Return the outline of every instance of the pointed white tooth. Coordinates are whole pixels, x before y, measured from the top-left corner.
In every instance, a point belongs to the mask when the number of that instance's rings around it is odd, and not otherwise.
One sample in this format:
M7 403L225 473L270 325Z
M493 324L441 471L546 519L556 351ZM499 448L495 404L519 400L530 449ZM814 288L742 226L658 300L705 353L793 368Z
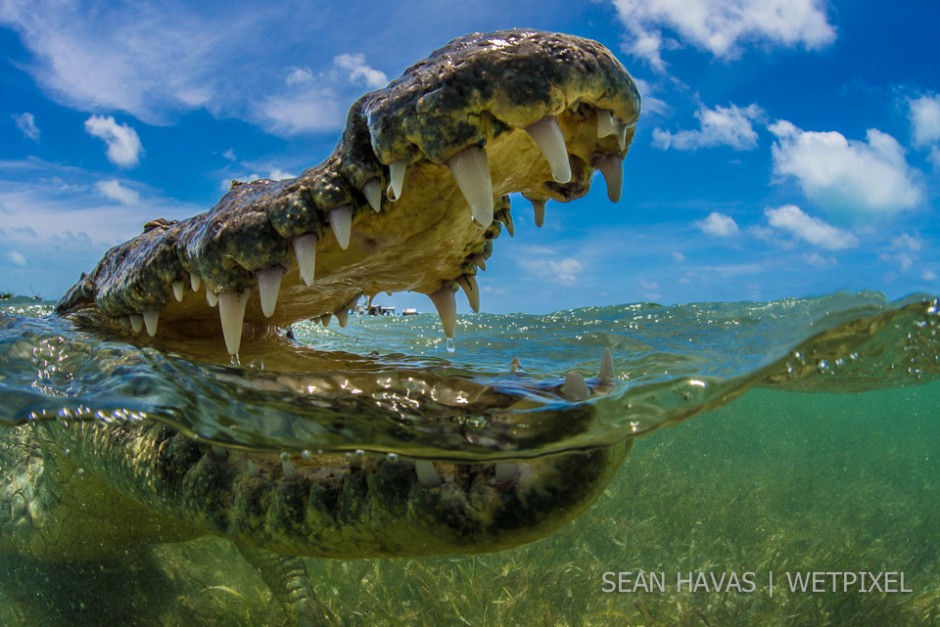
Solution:
M339 310L334 313L341 328L346 328L348 321L348 307L344 306Z
M173 293L175 298L178 302L182 302L184 291L184 284L182 280L176 280L171 283Z
M229 354L236 355L239 350L242 334L242 328L247 302L251 291L238 292L227 290L218 294L218 304L224 339Z
M381 208L381 185L378 178L372 178L363 185L362 191L373 211L380 212Z
M621 159L615 155L603 155L595 158L595 165L601 172L607 185L608 193L608 198L615 203L619 201L621 197L623 176L622 163Z
M510 237L514 237L514 226L512 216L510 211L506 210L499 215L499 221L503 223Z
M479 313L480 307L480 296L478 287L475 278L471 275L464 275L455 280L463 290L468 300L469 305L475 313Z
M618 132L617 123L614 118L612 111L604 109L596 109L597 125L597 137L602 138L614 134Z
M617 131L616 133L620 150L623 151L626 146L626 139L628 128L627 124L618 124Z
M454 290L448 285L444 285L437 291L428 295L437 309L439 314L444 332L447 338L454 338L456 323L456 302Z
M510 462L497 462L495 465L495 470L493 479L494 483L501 484L515 479L518 474L518 466L516 462L508 461Z
M190 272L190 279L191 287L193 292L197 292L199 290L201 283L201 277L194 272Z
M486 153L482 147L470 147L453 156L447 163L464 197L471 208L473 219L484 228L488 227L493 221L494 201L491 176Z
M481 270L486 271L486 256L482 253L477 253L470 258L471 262L478 266Z
M348 249L351 233L352 211L352 206L345 205L331 210L328 214L328 220L340 247L344 250Z
M271 317L274 313L276 306L281 280L284 273L284 268L280 266L274 266L256 272L256 276L259 288L259 296L263 314L267 317Z
M318 239L316 234L311 233L296 237L293 241L293 246L299 269L300 276L303 281L308 287L313 285L315 272L316 251L316 247Z
M208 285L206 285L206 296L207 302L210 307L216 307L218 303L218 295L212 291Z
M391 162L393 163L389 164L389 185L387 191L387 195L390 201L394 202L400 199L408 163L406 159Z
M590 398L590 391L584 378L580 373L573 371L567 374L565 381L562 385L560 390L563 397L570 402L578 402Z
M597 380L599 385L609 386L614 383L615 375L613 360L609 348L605 347L603 351L600 368Z
M439 486L444 482L434 467L432 462L428 460L415 460L415 468L419 484L425 488L434 488Z
M325 328L329 326L332 316L331 314L325 314L319 318L319 320L323 327Z
M143 317L139 314L129 314L129 319L132 329L135 334L139 334L143 326Z
M535 142L549 163L555 181L562 184L567 183L571 180L571 170L564 137L555 116L547 116L541 120L529 126L525 129Z
M159 316L159 311L155 309L153 309L142 312L143 320L145 324L147 332L150 337L154 337L156 335Z
M546 202L539 200L531 200L533 206L534 214L534 220L537 228L541 228L544 223Z

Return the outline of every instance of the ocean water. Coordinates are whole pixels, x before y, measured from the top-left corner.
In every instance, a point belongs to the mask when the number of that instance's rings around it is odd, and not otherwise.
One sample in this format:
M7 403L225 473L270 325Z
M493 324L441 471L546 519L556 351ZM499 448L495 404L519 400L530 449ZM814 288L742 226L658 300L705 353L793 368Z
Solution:
M751 303L641 304L568 310L548 315L479 315L460 317L455 351L449 353L435 317L351 317L346 329L303 323L294 328L297 340L315 348L248 346L237 365L214 362L215 350L193 344L186 356L77 328L67 320L49 316L49 304L8 300L0 310L0 421L7 430L33 420L159 420L217 443L277 451L345 451L461 459L520 458L638 438L631 455L597 506L565 529L531 546L487 556L309 563L321 597L349 624L433 623L438 624L940 624L940 314L936 297L920 295L892 303L877 293L841 293L823 297ZM266 589L221 541L209 539L177 547L158 547L146 562L180 587L176 604L158 611L139 585L127 601L142 624L256 624L272 621ZM591 398L572 398L562 386L569 372L580 372L592 389ZM614 379L596 379L605 347L614 359ZM26 616L12 608L1 620ZM813 575L816 588L799 589Z

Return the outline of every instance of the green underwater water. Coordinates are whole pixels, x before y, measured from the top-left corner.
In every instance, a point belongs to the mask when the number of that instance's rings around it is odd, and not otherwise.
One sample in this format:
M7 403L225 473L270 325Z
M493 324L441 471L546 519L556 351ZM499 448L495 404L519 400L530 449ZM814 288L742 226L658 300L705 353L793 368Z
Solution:
M841 296L770 303L622 307L571 311L547 316L474 317L463 319L457 354L447 354L430 320L363 320L342 331L300 326L298 336L328 349L415 356L393 360L488 381L498 380L512 356L518 356L531 378L549 388L570 368L595 373L601 346L613 348L619 381L612 391L588 402L600 417L587 433L598 440L621 436L638 420L643 432L615 480L591 510L556 534L530 545L495 554L390 560L308 561L321 599L347 624L601 625L612 624L677 625L940 625L940 379L935 301L921 297L892 305L874 296ZM9 589L0 592L0 624L31 624L40 606L46 624L234 624L287 624L260 579L225 541L204 539L179 545L165 545L105 567L59 571L59 577L0 560ZM786 587L786 574L812 572L903 573L903 591L790 592ZM7 324L0 378L5 398L32 399L36 388L15 390L13 346L37 311ZM755 581L754 590L678 589L678 577L734 575ZM625 572L633 583L640 573L662 573L666 589L605 592L605 573ZM104 370L91 368L84 386L69 388L88 403ZM231 383L206 366L203 384ZM80 332L50 325L53 334L71 341ZM624 408L641 408L628 422L617 418ZM5 421L15 423L20 416L5 405ZM129 347L109 338L123 360ZM701 388L690 381L705 381L708 395L695 396ZM153 412L153 403L131 408Z
M726 406L640 440L606 494L590 511L551 537L517 549L489 555L398 560L310 561L311 574L319 580L320 595L347 624L536 625L935 625L940 623L940 443L940 383L856 394L796 394L757 389ZM246 567L235 582L231 564L218 556L226 549L214 540L192 548L161 548L172 571L195 573L199 588L177 625L196 615L199 621L249 625L276 619L267 614L264 588ZM788 592L785 572L903 572L905 592ZM755 591L677 590L677 577L697 573L755 573ZM667 590L604 592L604 572L664 572ZM767 573L778 579L770 596Z

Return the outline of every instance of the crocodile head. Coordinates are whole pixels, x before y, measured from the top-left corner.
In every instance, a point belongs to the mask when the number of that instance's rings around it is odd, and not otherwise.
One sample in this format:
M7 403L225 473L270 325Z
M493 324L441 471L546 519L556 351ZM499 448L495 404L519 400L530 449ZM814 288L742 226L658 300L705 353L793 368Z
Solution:
M204 359L207 353L186 348L210 338L223 361L298 320L336 316L342 325L351 302L363 295L410 290L427 294L439 311L445 335L454 336L456 291L463 289L473 309L480 307L475 271L484 266L503 227L513 233L509 193L521 193L534 207L536 224L542 224L546 200L567 202L588 193L594 171L601 171L613 202L621 195L622 166L639 112L638 88L617 59L599 43L575 37L524 30L511 30L458 38L407 70L386 88L364 95L352 107L340 142L328 159L293 179L236 184L210 211L179 222L155 220L139 236L108 251L97 267L74 286L57 306L58 313L138 338L134 340ZM349 459L339 446L312 460L235 450L221 455L210 445L156 429L134 437L152 438L153 465L164 470L146 475L157 492L174 485L177 513L201 511L200 520L241 541L289 553L356 556L492 550L535 538L580 512L603 488L629 447L627 443L538 459L502 455L488 463L463 459ZM513 408L533 408L532 398L438 377L427 388L436 408L493 415L510 433ZM102 475L140 475L138 458L100 461ZM560 387L554 399L585 400L592 390L576 377ZM470 408L447 404L448 391L466 390L452 397L476 399ZM406 373L411 382L437 375ZM416 386L403 393L415 404ZM350 421L358 404L345 404ZM608 365L599 382L612 376Z
M620 198L623 163L639 111L639 95L632 79L611 52L595 42L566 35L514 30L461 37L412 67L386 88L367 94L353 105L341 140L330 158L294 179L235 184L212 210L181 222L151 221L143 234L108 251L95 269L76 284L58 306L60 312L94 309L105 322L160 338L219 335L230 354L238 353L244 331L252 337L299 320L336 315L342 324L350 303L364 295L410 290L428 294L440 313L445 334L454 335L456 290L463 288L474 311L480 307L475 271L485 264L503 227L513 233L508 193L518 192L531 201L540 225L547 199L566 202L586 194L596 169L604 175L612 202Z

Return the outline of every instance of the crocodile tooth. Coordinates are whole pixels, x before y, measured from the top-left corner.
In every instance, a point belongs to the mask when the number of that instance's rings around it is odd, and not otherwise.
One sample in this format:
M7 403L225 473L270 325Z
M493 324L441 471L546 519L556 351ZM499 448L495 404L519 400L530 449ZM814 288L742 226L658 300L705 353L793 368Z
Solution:
M190 281L191 287L193 292L197 292L201 285L201 278L196 272L190 272Z
M289 458L285 458L281 460L282 470L285 479L295 479L300 476L294 465Z
M372 178L363 185L362 191L373 211L378 212L381 210L381 184L378 178Z
M486 256L482 253L478 253L470 257L470 261L480 268L481 270L486 271Z
M176 280L171 283L173 293L175 298L178 302L182 302L183 297L184 293L184 284L182 280Z
M609 348L605 347L603 351L600 368L597 380L599 385L609 386L614 383L615 375L614 366L612 356Z
M564 137L555 116L547 116L541 120L529 126L525 129L535 142L549 163L554 180L562 184L570 182L572 174Z
M210 307L215 307L218 303L218 295L210 289L208 285L206 285L206 296L207 302Z
M139 314L129 314L129 319L132 329L135 334L139 334L143 326L143 317Z
M597 127L597 137L601 138L618 133L618 124L615 120L612 111L604 109L596 109Z
M518 466L516 462L508 461L510 462L497 462L495 465L495 470L493 480L496 484L504 483L515 479L518 473Z
M329 326L332 316L331 314L325 314L319 318L319 320L323 327L326 328Z
M447 338L454 338L456 323L456 302L454 290L448 285L444 285L437 291L428 295L437 309L439 314L444 332Z
M581 374L575 371L571 371L567 375L562 385L560 390L563 397L570 402L578 402L590 398L590 391L584 378Z
M227 290L218 294L218 303L223 335L227 350L232 355L236 355L239 349L242 335L242 328L248 297L251 291L238 292Z
M351 234L352 208L349 204L331 210L328 214L328 220L340 247L345 251L348 247Z
M299 236L293 239L293 247L299 268L300 276L307 287L312 286L314 281L316 254L316 246L318 239L316 234L311 233Z
M415 460L415 468L419 483L423 488L434 488L439 486L443 483L443 479L439 475L434 467L432 462L428 460Z
M615 203L619 201L621 197L623 176L622 163L621 159L614 155L598 155L594 160L595 167L600 170L607 185L608 193L608 198Z
M348 321L348 307L344 306L339 310L333 313L337 319L338 323L341 328L346 328Z
M150 337L154 337L156 335L159 316L159 311L155 309L143 311L142 315L147 332Z
M408 163L406 159L393 161L389 166L389 185L387 191L387 195L390 201L394 202L400 199Z
M510 236L510 237L514 237L514 226L512 216L510 210L504 210L498 214L497 219L504 224L506 229Z
M492 181L485 150L481 147L469 147L453 156L447 163L456 181L458 186L471 209L473 219L485 229L493 222L494 205L494 199L492 187Z
M274 313L277 302L281 280L284 273L284 268L278 265L255 272L258 283L260 301L263 314L267 317L271 317Z
M475 278L471 275L464 275L456 279L457 284L462 288L468 300L470 307L475 313L479 313L480 307L480 296L478 287Z
M623 151L626 147L626 139L628 128L627 124L620 124L617 128L617 137L620 150Z
M546 202L539 200L531 200L534 212L534 220L537 228L541 228L544 223Z

